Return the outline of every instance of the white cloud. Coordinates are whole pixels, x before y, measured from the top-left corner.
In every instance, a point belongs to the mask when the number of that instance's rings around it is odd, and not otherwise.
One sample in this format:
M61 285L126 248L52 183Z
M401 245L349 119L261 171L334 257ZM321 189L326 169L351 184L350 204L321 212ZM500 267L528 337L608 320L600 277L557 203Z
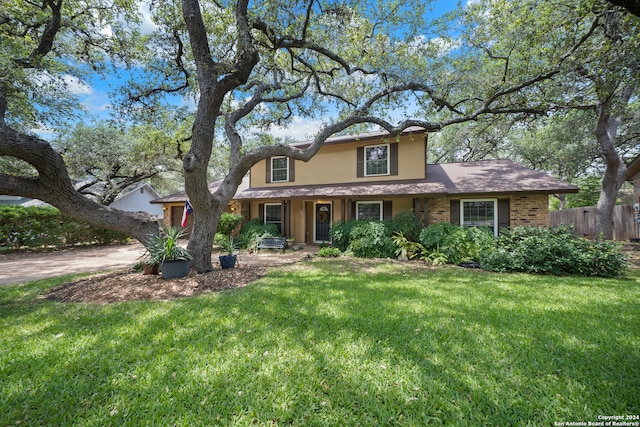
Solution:
M84 81L74 76L69 75L65 75L61 77L63 83L69 92L74 95L89 95L93 93L93 89Z
M142 34L147 35L152 33L159 27L151 20L151 14L149 6L146 2L141 4L139 8L140 12L142 16L142 23L140 26L140 30Z
M284 138L286 137L291 138L297 141L306 141L312 139L317 132L322 128L324 124L322 121L309 119L298 116L295 116L289 124L285 127L275 125L271 125L267 133L278 138Z
M458 40L439 37L432 38L428 38L424 35L419 35L407 42L408 49L415 54L419 54L424 53L439 56L443 56L454 50L459 48L461 44Z
M43 89L50 89L54 88L57 90L62 88L72 95L87 95L93 93L93 89L84 81L77 77L68 74L58 75L53 75L45 71L32 71L30 78L34 85Z

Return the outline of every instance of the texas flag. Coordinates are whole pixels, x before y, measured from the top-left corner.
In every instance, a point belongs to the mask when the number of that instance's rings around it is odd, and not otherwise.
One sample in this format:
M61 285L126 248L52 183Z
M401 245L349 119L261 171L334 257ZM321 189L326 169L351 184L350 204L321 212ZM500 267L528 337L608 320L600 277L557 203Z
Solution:
M181 223L182 228L186 228L189 214L193 213L193 209L188 200L186 200L182 218Z

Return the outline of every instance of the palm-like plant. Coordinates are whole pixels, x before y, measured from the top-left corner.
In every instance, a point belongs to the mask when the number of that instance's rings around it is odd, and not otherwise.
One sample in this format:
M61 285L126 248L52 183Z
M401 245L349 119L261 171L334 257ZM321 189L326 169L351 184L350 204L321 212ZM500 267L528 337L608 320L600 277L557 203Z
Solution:
M164 225L162 233L156 234L150 234L143 244L147 250L143 257L143 261L149 264L161 264L167 261L188 260L192 259L191 254L184 248L178 244L179 239L185 236L185 230L174 226L168 227Z

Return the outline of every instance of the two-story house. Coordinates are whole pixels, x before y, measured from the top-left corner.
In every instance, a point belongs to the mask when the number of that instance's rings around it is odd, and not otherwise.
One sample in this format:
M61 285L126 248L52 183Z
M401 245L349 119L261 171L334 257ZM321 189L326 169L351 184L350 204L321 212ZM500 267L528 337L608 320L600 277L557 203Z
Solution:
M385 132L374 132L353 136L340 136L329 139L314 157L307 163L284 157L271 157L252 166L248 179L234 197L230 210L240 213L247 219L259 218L266 223L276 224L282 234L299 242L312 243L329 241L329 232L332 222L355 219L390 219L399 212L413 211L424 226L444 220L465 226L483 225L491 227L497 235L500 228L512 225L548 226L548 194L578 192L577 187L508 160L489 160L461 163L427 164L427 134L422 130L410 129L397 137L391 137ZM165 222L177 224L184 205L185 193L178 193L152 202L165 204ZM295 144L303 148L309 142ZM210 188L215 188L218 183L212 183Z

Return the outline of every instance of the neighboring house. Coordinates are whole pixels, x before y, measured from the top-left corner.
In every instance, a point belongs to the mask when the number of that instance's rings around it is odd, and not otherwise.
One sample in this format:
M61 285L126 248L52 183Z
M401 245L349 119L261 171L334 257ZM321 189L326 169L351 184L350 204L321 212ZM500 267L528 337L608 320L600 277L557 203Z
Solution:
M633 186L633 204L640 204L640 156L635 159L627 166L626 181L632 182Z
M550 194L578 192L578 187L508 160L490 160L444 164L427 164L427 135L423 130L406 130L400 137L391 137L385 132L375 132L354 136L342 136L329 139L314 157L307 163L284 157L271 157L252 166L246 187L238 190L229 209L242 213L245 218L260 218L263 222L275 224L285 236L307 243L330 241L329 232L332 222L356 219L378 220L389 219L400 212L413 211L424 226L444 220L465 226L489 226L497 235L499 228L517 225L548 226L548 198ZM179 223L185 198L184 192L151 202L165 204L165 223ZM294 144L302 149L311 143ZM214 182L209 187L213 191L219 183Z
M19 196L0 195L0 205L19 205L30 200L32 200L31 199L20 196Z
M116 198L108 207L130 212L136 212L140 211L147 212L160 218L162 218L164 214L162 207L156 204L152 204L151 202L159 198L160 194L156 192L150 184L146 183L140 183L137 185L127 189L128 190Z

